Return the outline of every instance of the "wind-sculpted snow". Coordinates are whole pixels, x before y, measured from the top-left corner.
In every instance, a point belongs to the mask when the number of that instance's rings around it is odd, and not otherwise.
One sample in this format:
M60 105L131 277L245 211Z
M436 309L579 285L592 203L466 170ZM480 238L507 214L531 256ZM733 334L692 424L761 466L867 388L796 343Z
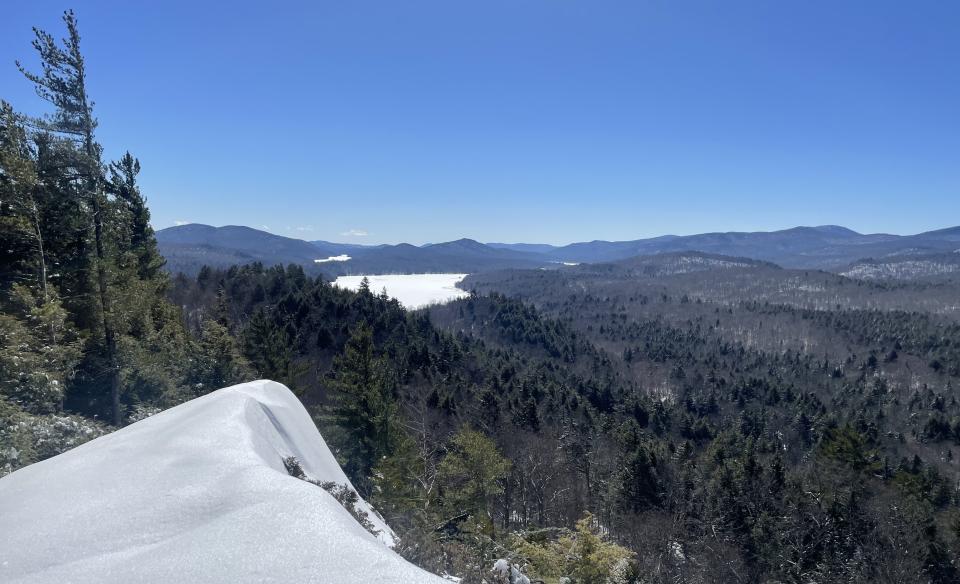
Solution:
M0 480L0 583L238 583L253 582L368 583L439 583L444 581L408 563L386 546L394 541L389 527L362 500L357 503L380 532L379 539L364 529L325 489L288 475L283 459L295 456L309 479L350 484L304 408L287 388L272 381L257 381L223 389L158 414L58 456L19 470Z

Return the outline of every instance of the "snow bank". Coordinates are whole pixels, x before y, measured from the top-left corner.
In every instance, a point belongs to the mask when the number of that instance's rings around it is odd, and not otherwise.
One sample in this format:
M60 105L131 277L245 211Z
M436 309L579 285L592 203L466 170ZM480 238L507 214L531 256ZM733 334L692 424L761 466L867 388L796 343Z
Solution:
M305 409L287 387L271 381L256 381L220 390L151 417L58 456L20 470L0 479L0 583L236 583L253 582L368 583L439 583L444 581L406 562L384 544L392 542L392 531L374 512L369 518L382 533L379 540L368 532L324 489L288 475L282 459L294 455L310 479L349 483ZM365 501L357 506L370 511Z
M339 276L333 284L342 288L357 290L363 278L368 277L372 293L379 293L381 289L386 288L388 295L397 299L406 308L412 310L469 296L469 292L457 288L456 284L463 280L467 274L408 274L400 275Z

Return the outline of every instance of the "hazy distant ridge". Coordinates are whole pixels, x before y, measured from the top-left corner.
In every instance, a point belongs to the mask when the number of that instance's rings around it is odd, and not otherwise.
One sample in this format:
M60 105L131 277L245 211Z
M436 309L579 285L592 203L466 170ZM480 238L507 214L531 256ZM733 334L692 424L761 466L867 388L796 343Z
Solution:
M258 261L268 264L298 263L313 271L332 275L374 273L456 272L471 273L493 269L551 267L567 262L588 263L612 262L639 256L690 251L771 262L784 267L845 271L861 260L871 259L874 264L902 256L920 257L955 252L960 246L960 226L911 235L864 234L836 225L801 227L769 232L720 232L683 236L670 235L627 241L602 241L580 242L562 246L533 243L482 243L469 239L416 246L404 243L393 245L370 245L344 244L321 241L308 242L241 226L212 227L198 223L159 230L157 238L170 270L192 273L204 264L221 266ZM318 264L314 261L336 256L349 256L350 260Z

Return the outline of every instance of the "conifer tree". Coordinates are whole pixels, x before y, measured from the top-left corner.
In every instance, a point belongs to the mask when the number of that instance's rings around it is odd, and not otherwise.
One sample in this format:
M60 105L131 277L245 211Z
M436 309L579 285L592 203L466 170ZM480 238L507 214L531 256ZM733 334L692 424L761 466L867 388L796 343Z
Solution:
M137 177L140 171L140 162L127 151L121 159L110 164L110 177L107 188L122 204L128 216L128 223L130 251L135 255L138 277L143 280L152 280L160 276L164 261L158 250L153 229L150 224L150 213L137 182Z
M190 375L190 383L200 394L253 379L254 375L249 363L240 353L228 329L217 321L207 320L203 325L200 338L194 360L193 369Z
M260 376L284 382L289 370L291 355L289 340L283 328L277 326L263 308L257 310L244 330L242 338L244 355L256 369Z
M376 357L372 330L364 321L354 328L342 354L335 359L333 367L334 378L331 384L333 403L330 409L332 421L342 430L344 437L340 449L346 460L345 469L361 490L369 493L371 470L378 460L391 453L396 432L395 423L397 412L391 381L384 359Z
M15 284L10 291L11 300L6 303L5 313L0 314L0 394L26 411L33 413L49 413L61 410L66 384L80 358L81 342L75 330L69 323L65 312L52 289L45 300L25 285Z
M43 233L41 227L41 212L37 197L38 176L22 119L14 112L11 105L4 101L0 105L0 284L4 287L28 280L36 281L46 294L47 280Z
M468 427L464 427L451 440L449 451L440 464L439 472L445 486L447 502L459 511L464 511L487 518L492 529L492 518L493 504L496 497L504 492L503 481L512 465L500 452L495 443L483 434Z
M106 210L108 202L104 188L101 147L95 140L96 119L93 113L93 103L87 94L85 61L80 50L80 37L75 14L71 11L65 11L63 18L68 33L61 46L49 33L35 28L33 45L40 57L42 73L32 73L18 62L18 69L34 84L37 95L55 106L55 111L41 120L36 120L36 125L76 143L72 160L64 161L71 166L74 177L83 186L82 191L90 213L94 232L96 276L102 334L107 365L105 375L109 380L113 424L119 426L122 422L120 395L121 385L116 333L108 273L110 269L107 248Z

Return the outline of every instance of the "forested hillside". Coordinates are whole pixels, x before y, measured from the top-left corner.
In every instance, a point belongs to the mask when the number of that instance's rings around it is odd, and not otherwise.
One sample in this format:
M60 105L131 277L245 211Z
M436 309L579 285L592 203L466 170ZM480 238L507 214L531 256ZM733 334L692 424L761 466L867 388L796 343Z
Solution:
M356 295L304 276L299 269L252 267L204 271L198 279L178 278L173 294L193 327L209 318L225 319L262 372L288 382L314 412L362 493L371 497L401 534L403 553L432 570L471 575L472 567L506 554L536 576L560 575L552 566L565 529L584 516L622 546L629 565L650 582L686 578L712 581L819 580L955 581L959 529L954 449L960 435L960 407L952 390L958 372L933 362L954 363L955 325L913 313L854 310L816 311L760 302L724 307L693 298L568 295L548 316L535 307L496 294L465 299L421 313L405 314L394 301L365 289ZM544 276L542 271L510 272L511 282ZM823 343L813 352L788 346L808 339ZM555 294L540 282L531 298Z

